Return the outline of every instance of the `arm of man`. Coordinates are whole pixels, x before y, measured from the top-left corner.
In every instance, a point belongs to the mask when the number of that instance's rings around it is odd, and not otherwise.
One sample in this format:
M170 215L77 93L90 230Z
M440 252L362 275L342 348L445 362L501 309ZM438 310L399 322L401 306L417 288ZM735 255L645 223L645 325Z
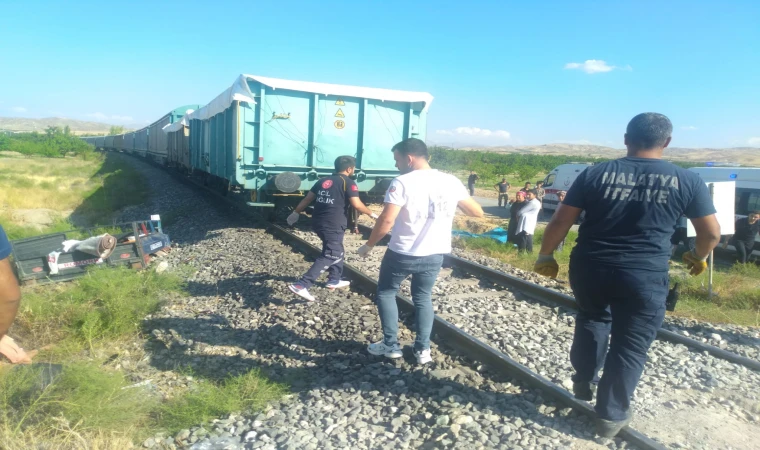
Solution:
M518 212L518 217L521 217L530 215L531 213L535 213L540 210L540 203L531 201L529 201L525 207L521 208Z
M369 247L374 247L391 229L401 209L401 206L389 203L385 203L383 211L379 216L368 240L366 244Z
M398 179L394 179L386 192L384 202L384 208L380 215L377 219L370 236L367 242L356 251L360 256L365 257L371 252L374 247L391 229L402 208L407 202L404 185Z
M694 252L697 257L701 259L706 259L710 253L719 243L721 238L720 231L720 226L714 213L703 217L690 219L696 231L696 246Z
M480 218L484 216L484 212L480 204L476 202L473 198L468 196L468 197L458 202L457 205L467 216Z
M553 253L559 245L566 237L570 229L581 213L582 209L564 204L560 203L549 223L544 231L541 248L539 254L544 255L549 255Z
M304 211L308 206L316 197L316 195L311 191L309 191L302 201L297 205L294 211L296 213L300 213Z
M350 197L349 202L352 207L361 213L366 215L373 216L374 214L358 197Z
M21 296L19 287L15 276L12 270L9 258L0 259L0 337L4 336L8 331L17 314Z

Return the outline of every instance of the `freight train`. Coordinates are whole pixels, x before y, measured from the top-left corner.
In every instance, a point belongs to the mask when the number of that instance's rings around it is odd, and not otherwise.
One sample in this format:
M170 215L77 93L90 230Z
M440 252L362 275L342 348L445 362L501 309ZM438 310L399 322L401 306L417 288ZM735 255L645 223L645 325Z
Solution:
M427 112L433 98L429 93L285 80L243 74L232 85L205 106L189 105L174 110L144 129L118 136L83 138L99 149L132 153L185 172L202 176L206 184L226 191L244 192L249 206L275 209L282 205L291 205L305 195L318 178L332 174L334 160L340 155L353 155L358 161L354 177L363 198L369 202L381 199L389 183L398 173L390 150L396 142L413 137L425 140Z

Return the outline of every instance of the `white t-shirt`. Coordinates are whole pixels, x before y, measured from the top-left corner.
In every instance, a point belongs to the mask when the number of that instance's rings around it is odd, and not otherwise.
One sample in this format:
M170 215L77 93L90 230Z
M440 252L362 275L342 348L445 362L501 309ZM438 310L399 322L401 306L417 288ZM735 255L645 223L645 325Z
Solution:
M401 206L401 210L395 221L392 231L392 236L388 248L397 253L414 256L424 256L450 253L452 224L458 202L469 197L468 193L462 182L452 175L430 169L428 170L417 170L399 176L392 181L385 195L385 203Z

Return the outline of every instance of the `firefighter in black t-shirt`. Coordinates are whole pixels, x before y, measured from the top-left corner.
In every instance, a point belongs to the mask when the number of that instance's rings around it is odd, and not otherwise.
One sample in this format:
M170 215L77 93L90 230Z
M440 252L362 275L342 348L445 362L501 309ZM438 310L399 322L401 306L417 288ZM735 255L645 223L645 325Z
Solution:
M569 280L578 308L570 360L575 371L572 388L576 399L591 401L596 393L597 433L603 437L613 437L632 420L631 399L644 369L648 350L664 320L669 288L670 237L680 216L685 215L696 229L696 247L683 258L692 275L700 275L707 267L706 258L720 239L720 227L715 216L716 211L706 185L697 174L662 160L663 153L671 141L672 123L665 115L654 113L642 113L629 121L624 140L628 151L626 157L587 167L575 180L544 231L541 250L534 271L556 279L560 267L552 255L582 211L586 211L586 219L580 226L569 264Z
M335 174L318 180L288 218L287 223L292 226L309 204L316 200L312 217L312 227L323 242L322 253L300 280L289 286L290 290L309 301L316 301L308 290L322 273L328 271L328 280L326 286L330 289L349 287L350 281L341 280L344 258L343 240L347 223L348 208L351 206L361 213L377 218L359 199L359 187L350 177L355 172L356 160L352 156L340 156L335 161Z

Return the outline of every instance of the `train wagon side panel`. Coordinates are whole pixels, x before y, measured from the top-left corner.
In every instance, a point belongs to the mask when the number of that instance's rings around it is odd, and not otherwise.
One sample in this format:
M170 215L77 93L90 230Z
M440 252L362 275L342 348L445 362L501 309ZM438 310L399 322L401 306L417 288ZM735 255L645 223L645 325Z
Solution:
M135 132L134 145L133 149L134 153L141 156L145 156L148 148L148 137L149 127L145 127Z
M134 153L135 132L129 132L131 133L126 133L124 136L123 144L124 150L125 151L129 153Z
M123 145L124 141L124 135L122 134L123 135L118 135L114 136L113 146L115 150L119 151L123 151L124 147Z

